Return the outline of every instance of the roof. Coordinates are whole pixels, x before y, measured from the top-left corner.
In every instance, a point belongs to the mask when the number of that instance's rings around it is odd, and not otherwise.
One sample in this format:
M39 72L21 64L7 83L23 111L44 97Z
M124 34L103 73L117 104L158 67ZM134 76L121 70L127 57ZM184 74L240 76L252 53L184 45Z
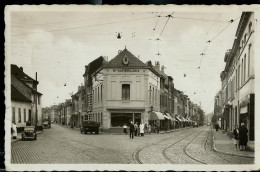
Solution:
M32 101L29 99L15 88L12 84L11 87L11 98L12 100L23 101L31 103Z
M116 56L103 66L105 68L110 68L131 67L131 68L136 67L147 67L144 63L135 56L130 52L126 49L125 49L122 51ZM123 58L126 57L130 60L129 61L128 65L124 65L123 62Z
M43 94L39 92L34 89L26 84L25 82L18 77L16 76L18 75L15 75L11 74L11 77L14 77L26 87L30 89L32 92L33 93L38 93L36 94L41 95Z
M38 81L35 80L25 73L24 74L23 69L21 66L20 68L16 65L15 64L11 64L11 74L15 75L18 79L28 81L37 82L38 85Z

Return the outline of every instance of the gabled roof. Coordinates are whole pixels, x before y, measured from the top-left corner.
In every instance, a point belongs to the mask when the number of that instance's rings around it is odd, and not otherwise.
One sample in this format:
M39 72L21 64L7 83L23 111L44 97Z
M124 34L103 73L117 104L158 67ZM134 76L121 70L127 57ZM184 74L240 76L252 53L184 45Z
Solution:
M11 64L11 74L13 74L17 78L24 81L29 81L36 82L36 80L35 80L25 73L23 71L21 67L20 69L17 65ZM37 83L38 85L38 82Z
M12 85L11 86L11 100L22 101L28 102L30 103L33 102L21 93Z
M139 67L146 67L146 65L140 60L136 57L130 52L126 49L125 49L122 51L116 56L108 62L109 63L104 64L103 68L118 68L123 67L121 68L129 67L133 68L134 66L134 68ZM128 65L124 65L123 62L123 58L126 57L129 59L129 63Z

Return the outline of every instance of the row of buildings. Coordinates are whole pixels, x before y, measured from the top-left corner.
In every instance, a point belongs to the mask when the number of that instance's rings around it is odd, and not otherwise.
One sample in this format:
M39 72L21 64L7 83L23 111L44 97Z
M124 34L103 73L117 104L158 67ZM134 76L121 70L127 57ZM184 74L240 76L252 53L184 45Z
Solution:
M17 127L18 132L21 131L28 121L33 125L38 127L36 128L41 128L42 124L42 116L41 99L42 95L41 93L37 91L37 86L39 83L38 81L32 78L24 72L22 67L19 68L17 65L12 64L11 67L11 93L12 123L15 123Z
M82 121L87 120L93 120L100 123L103 130L107 130L120 128L125 124L129 125L130 121L147 124L156 125L160 125L160 129L171 129L179 127L184 127L187 125L191 125L193 121L199 121L202 116L198 114L199 110L203 113L200 106L191 102L187 95L174 87L174 82L172 77L165 74L164 70L164 66L160 66L158 61L153 65L151 61L144 63L125 48L117 53L119 54L109 61L106 57L101 56L91 62L85 66L84 83L78 86L78 91L72 95L70 100L67 100L63 103L46 108L46 116L49 116L52 120L61 124L77 127L81 126Z
M235 34L236 38L231 49L226 52L224 58L224 62L226 63L225 68L220 74L221 82L221 90L216 94L215 99L214 115L222 129L227 132L232 131L236 125L240 126L239 125L244 122L249 131L249 140L254 140L255 114L255 71L254 37L255 25L254 14L251 12L243 12L237 29Z

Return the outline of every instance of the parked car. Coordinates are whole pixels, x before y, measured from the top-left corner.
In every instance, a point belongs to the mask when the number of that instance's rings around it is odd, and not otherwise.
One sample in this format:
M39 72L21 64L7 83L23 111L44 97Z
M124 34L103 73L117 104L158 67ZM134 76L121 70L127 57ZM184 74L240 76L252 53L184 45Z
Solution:
M51 123L48 121L43 121L43 128L51 128Z
M198 127L198 123L196 121L194 124L193 122L193 127Z
M25 129L24 130L22 134L22 140L29 139L37 140L35 139L37 139L37 135L36 130L34 126L27 126L23 128Z
M100 124L94 121L88 120L85 121L84 120L80 129L80 132L83 133L87 134L87 132L90 132L92 134L94 132L96 133L94 134L99 134L99 130Z

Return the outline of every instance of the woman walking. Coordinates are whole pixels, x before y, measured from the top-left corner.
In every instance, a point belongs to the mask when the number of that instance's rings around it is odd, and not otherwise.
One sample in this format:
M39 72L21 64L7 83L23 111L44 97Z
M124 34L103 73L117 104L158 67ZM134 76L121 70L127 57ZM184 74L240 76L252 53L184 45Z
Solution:
M139 127L140 127L140 132L141 136L144 136L144 124L142 122Z
M240 151L245 151L247 144L248 139L247 132L248 134L248 129L246 128L244 123L241 123L241 127L239 129L239 144L241 148Z
M235 148L235 150L239 150L239 130L237 125L236 125L234 130L233 131L233 136Z
M151 125L149 123L148 128L148 133L151 134Z
M135 133L135 137L136 135L137 137L138 127L137 121L134 126Z
M125 123L123 127L123 131L127 136L127 127Z

